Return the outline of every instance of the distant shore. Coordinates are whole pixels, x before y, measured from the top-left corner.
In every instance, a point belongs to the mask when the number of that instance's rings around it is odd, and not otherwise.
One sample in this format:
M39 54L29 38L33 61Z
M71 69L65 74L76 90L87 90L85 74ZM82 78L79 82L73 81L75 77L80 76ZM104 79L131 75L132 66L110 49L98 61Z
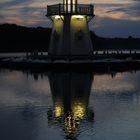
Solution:
M8 69L15 70L38 71L61 71L84 71L103 72L115 72L119 71L121 72L129 70L130 71L135 71L140 70L140 62L139 60L131 59L111 59L91 60L87 59L83 60L56 60L46 59L42 60L36 59L12 58L8 58L6 59L1 59L0 62L0 69Z
M0 44L1 42L0 48L0 52L32 52L36 51L43 52L47 52L49 46L51 33L52 28L45 28L39 27L35 28L20 26L13 24L2 24L4 25L0 25ZM130 36L127 38L106 38L97 36L92 30L91 33L91 38L93 43L93 47L94 51L100 51L119 50L130 50L134 51L136 50L140 50L140 38L134 38L131 36Z

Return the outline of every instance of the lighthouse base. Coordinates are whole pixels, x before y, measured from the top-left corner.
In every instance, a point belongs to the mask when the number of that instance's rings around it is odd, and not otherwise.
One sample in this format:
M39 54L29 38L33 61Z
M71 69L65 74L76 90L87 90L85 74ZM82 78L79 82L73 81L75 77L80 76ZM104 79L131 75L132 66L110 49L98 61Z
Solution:
M55 16L51 17L51 18L53 22L53 30L52 30L50 46L49 45L48 53L49 55L62 56L62 55L69 56L85 55L88 56L93 54L93 48L90 36L89 28L88 27L87 16L75 15L71 16L66 15L68 16Z

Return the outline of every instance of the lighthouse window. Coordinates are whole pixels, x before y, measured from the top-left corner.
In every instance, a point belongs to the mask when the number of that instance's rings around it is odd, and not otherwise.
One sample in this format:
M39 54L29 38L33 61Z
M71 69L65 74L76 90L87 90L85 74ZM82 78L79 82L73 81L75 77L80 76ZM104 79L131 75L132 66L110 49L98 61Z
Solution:
M71 12L75 12L75 10L76 6L74 6L78 3L77 2L76 0L63 0L64 4L64 7L65 11L70 13Z

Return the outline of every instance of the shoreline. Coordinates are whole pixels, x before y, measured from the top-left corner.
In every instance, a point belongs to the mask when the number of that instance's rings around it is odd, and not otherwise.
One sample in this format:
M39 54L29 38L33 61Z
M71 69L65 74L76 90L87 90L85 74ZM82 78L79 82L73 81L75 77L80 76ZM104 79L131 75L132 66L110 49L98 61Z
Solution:
M22 70L41 71L90 71L102 73L103 72L119 72L135 70L134 71L140 70L140 59L112 59L107 58L105 59L83 59L85 60L81 59L63 60L62 59L58 60L45 59L39 60L41 59L29 59L18 57L14 58L0 59L0 69L6 68L7 69L18 70Z

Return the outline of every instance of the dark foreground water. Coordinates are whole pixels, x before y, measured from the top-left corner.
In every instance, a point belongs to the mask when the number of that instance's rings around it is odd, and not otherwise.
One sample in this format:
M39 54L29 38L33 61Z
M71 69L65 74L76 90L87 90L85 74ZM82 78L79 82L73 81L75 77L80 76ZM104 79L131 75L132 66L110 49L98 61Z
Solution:
M133 73L131 72L107 74L95 74L91 72L87 73L66 72L62 73L51 72L41 73L33 73L18 71L0 70L0 140L60 140L67 139L90 140L140 140L140 72Z

